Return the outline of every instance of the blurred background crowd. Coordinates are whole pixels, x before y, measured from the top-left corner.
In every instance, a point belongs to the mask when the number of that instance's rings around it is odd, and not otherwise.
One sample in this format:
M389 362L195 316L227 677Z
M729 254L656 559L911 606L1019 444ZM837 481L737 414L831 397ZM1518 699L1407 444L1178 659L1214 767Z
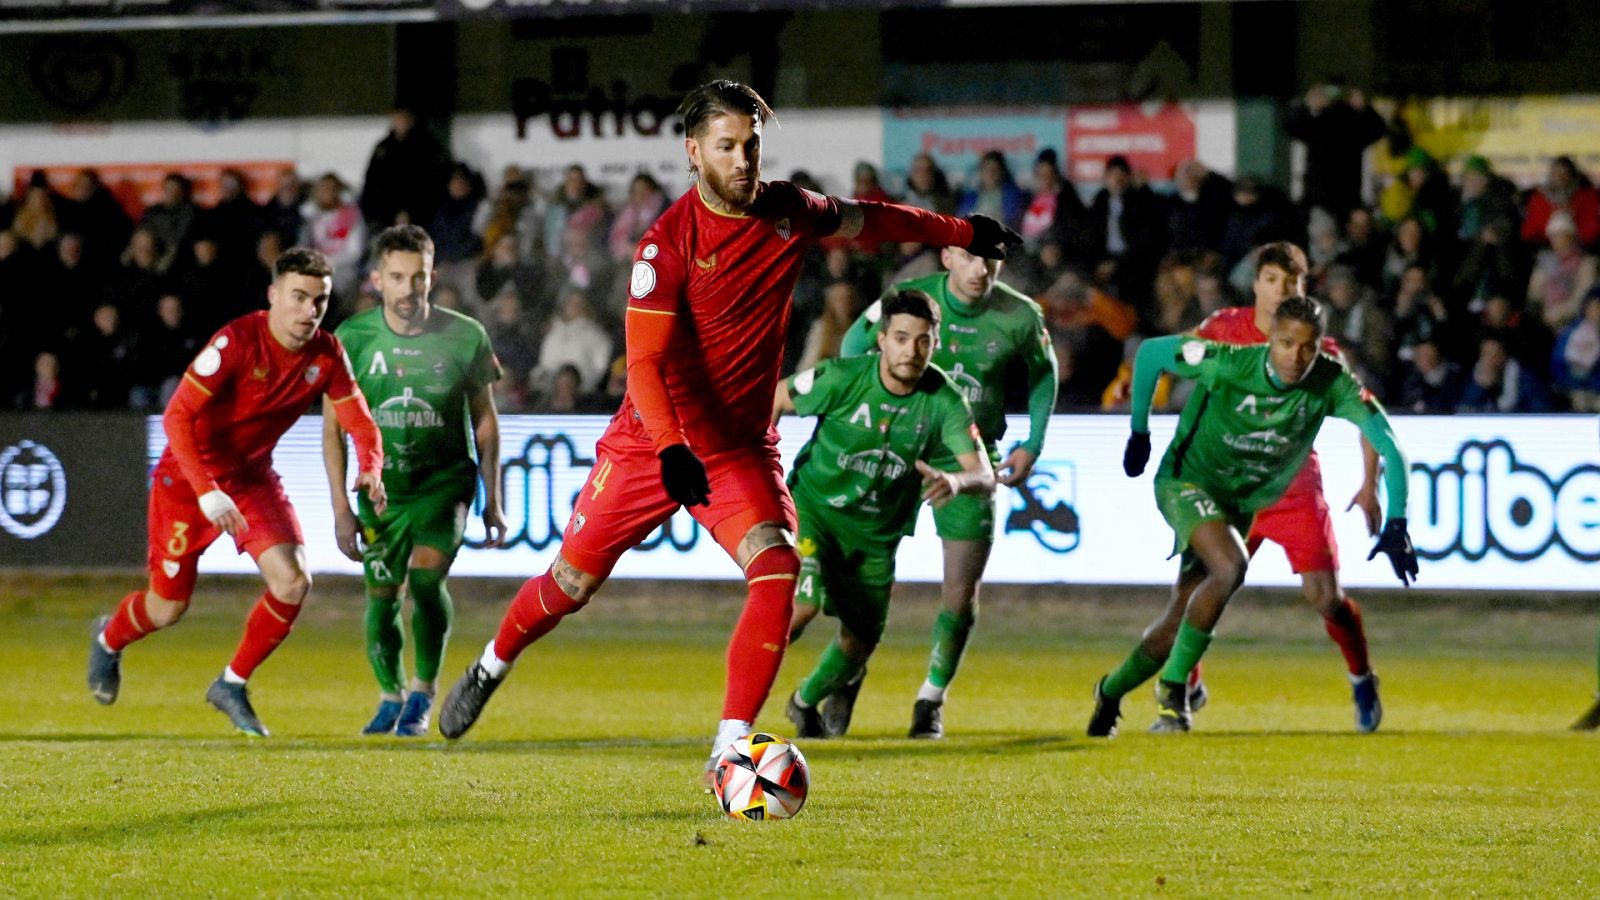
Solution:
M1245 174L1229 177L1191 159L1169 172L1145 172L1113 156L1098 183L1070 183L1053 148L1038 153L1030 171L1012 171L1000 153L985 155L974 172L945 172L926 154L905 161L903 178L860 163L847 194L857 199L892 200L946 213L991 215L1018 230L1027 241L1000 277L1041 304L1059 358L1061 411L1117 410L1132 351L1143 337L1187 331L1220 307L1250 303L1254 247L1279 239L1298 243L1309 257L1308 288L1326 307L1329 329L1362 379L1393 411L1414 413L1600 411L1600 289L1595 252L1600 246L1600 190L1569 157L1549 159L1541 184L1518 187L1478 157L1437 160L1415 145L1401 120L1379 116L1359 90L1317 84L1286 111L1288 133L1303 146L1303 173L1295 190ZM610 413L625 390L621 325L627 267L637 239L686 185L664 186L641 172L621 195L609 194L576 164L557 183L539 184L525 167L483 174L451 154L406 111L397 111L357 186L333 174L282 172L270 202L256 203L239 173L223 173L220 200L201 206L183 175L168 176L159 202L134 215L87 169L62 192L38 178L0 206L0 408L160 410L192 355L218 326L263 304L273 262L285 248L303 243L328 254L338 272L327 327L378 302L367 281L370 241L383 227L404 221L424 225L436 241L439 276L432 300L482 320L508 376L496 386L501 409L512 412ZM848 324L889 284L939 270L938 248L828 240L815 247L795 293L786 372L835 355ZM764 173L822 190L804 171Z

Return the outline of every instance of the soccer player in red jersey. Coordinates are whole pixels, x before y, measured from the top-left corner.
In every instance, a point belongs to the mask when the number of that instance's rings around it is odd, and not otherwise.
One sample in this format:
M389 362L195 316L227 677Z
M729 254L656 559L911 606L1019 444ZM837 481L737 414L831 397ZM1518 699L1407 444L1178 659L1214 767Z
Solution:
M1256 515L1247 538L1247 549L1252 556L1267 539L1282 546L1294 572L1301 576L1305 600L1324 617L1326 631L1345 657L1353 690L1357 728L1364 733L1377 730L1382 717L1377 677L1371 668L1360 606L1342 590L1338 576L1338 550L1328 504L1324 496L1318 456L1314 451L1280 500ZM1234 307L1213 312L1196 330L1199 337L1245 346L1267 342L1266 332L1285 297L1303 294L1308 262L1302 249L1289 242L1275 242L1257 248L1253 307ZM1370 534L1376 537L1383 517L1377 494L1378 453L1363 438L1364 480L1345 510L1360 507ZM1204 686L1196 678L1191 681L1191 704L1204 701ZM1324 349L1335 355L1341 354L1336 341L1324 337Z
M693 90L679 107L694 185L664 213L636 245L626 316L627 395L596 449L596 461L575 505L559 554L549 572L526 582L510 605L496 636L452 690L441 709L440 732L454 739L470 728L520 652L590 600L620 557L684 506L743 569L749 595L728 647L726 693L712 753L747 734L772 685L785 651L799 559L794 546L795 509L783 480L770 414L786 335L792 293L806 250L818 239L832 237L963 247L978 255L999 259L1019 237L993 220L978 215L963 220L887 203L838 199L807 191L787 182L761 182L762 128L772 111L755 91L734 81L715 81Z
M252 554L267 588L249 615L243 638L230 664L209 688L205 698L245 734L267 736L249 701L245 683L259 664L286 638L311 585L301 527L270 459L282 434L323 395L331 400L341 425L355 440L361 470L354 484L381 508L384 504L382 445L377 427L352 376L344 350L333 334L318 330L331 294L332 268L321 252L297 247L280 255L268 293L269 309L245 315L223 327L192 361L163 416L168 445L153 472L149 508L149 587L127 594L112 615L96 619L87 679L93 696L104 705L115 702L121 682L120 659L125 646L181 619L195 588L199 556L225 532L240 551Z

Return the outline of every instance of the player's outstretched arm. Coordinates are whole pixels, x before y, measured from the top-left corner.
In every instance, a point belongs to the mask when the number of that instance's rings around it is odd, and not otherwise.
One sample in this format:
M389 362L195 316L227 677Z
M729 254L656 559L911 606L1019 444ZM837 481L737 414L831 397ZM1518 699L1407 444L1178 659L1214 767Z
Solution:
M986 455L975 451L958 454L956 459L963 469L959 472L948 472L937 469L924 460L918 459L915 465L923 480L923 498L936 508L941 507L958 494L978 494L991 493L996 485L994 472Z
M1010 248L1022 244L1020 235L992 218L976 214L960 219L904 205L872 201L829 198L839 209L839 224L830 234L842 238L860 238L873 242L918 242L937 247L955 246L984 258L1004 260Z
M335 528L336 546L345 557L359 563L362 557L359 541L359 522L345 494L347 471L347 450L344 431L340 426L331 400L324 394L323 401L323 450L325 470L328 481Z
M497 410L490 385L485 384L478 387L469 397L469 412L472 418L474 439L478 458L478 469L484 492L484 507L483 518L486 536L485 547L499 547L504 543L506 528L500 493L500 433Z

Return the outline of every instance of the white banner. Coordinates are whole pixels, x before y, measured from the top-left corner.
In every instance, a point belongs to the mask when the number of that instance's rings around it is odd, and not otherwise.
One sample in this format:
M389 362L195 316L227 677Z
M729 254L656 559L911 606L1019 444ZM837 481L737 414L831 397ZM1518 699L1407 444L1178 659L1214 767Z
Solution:
M1593 590L1592 564L1600 559L1600 466L1595 466L1596 421L1588 416L1501 417L1397 417L1395 427L1411 462L1409 519L1421 561L1420 587L1525 590ZM1128 420L1120 416L1058 416L1053 419L1041 459L1025 490L999 489L996 544L985 578L1000 583L1164 584L1176 577L1176 561L1168 559L1173 537L1154 504L1150 473L1131 481L1120 470ZM495 551L472 548L483 537L481 520L469 520L468 543L452 571L477 576L529 576L548 567L607 418L508 416L501 419L504 498L512 545ZM1356 511L1343 511L1361 480L1357 430L1332 419L1317 442L1342 554L1342 580L1352 587L1392 587L1397 584L1385 558L1365 559L1373 543ZM358 574L360 570L335 549L317 418L306 418L286 434L274 459L303 524L313 571ZM738 578L738 569L692 519L681 512L642 546L624 556L615 573L622 578ZM898 573L904 581L938 581L941 577L941 550L926 508L915 535L901 544ZM1252 585L1297 585L1281 551L1269 544L1254 561L1247 580ZM202 572L252 572L254 565L224 538L205 555ZM786 465L811 433L811 420L788 418L781 424ZM1156 456L1164 450L1177 418L1168 416L1152 419ZM151 463L165 444L158 417L149 420ZM1027 419L1011 417L1010 436L1025 436Z

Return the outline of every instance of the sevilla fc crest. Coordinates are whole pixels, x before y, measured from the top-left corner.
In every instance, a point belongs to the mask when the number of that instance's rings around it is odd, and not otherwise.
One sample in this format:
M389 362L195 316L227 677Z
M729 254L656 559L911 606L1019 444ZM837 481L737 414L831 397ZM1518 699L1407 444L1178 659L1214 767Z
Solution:
M321 373L321 368L319 364L312 364L307 369L304 376L307 384L314 384Z
M775 230L779 237L785 241L790 240L792 232L790 219L786 217L779 220L775 223Z

